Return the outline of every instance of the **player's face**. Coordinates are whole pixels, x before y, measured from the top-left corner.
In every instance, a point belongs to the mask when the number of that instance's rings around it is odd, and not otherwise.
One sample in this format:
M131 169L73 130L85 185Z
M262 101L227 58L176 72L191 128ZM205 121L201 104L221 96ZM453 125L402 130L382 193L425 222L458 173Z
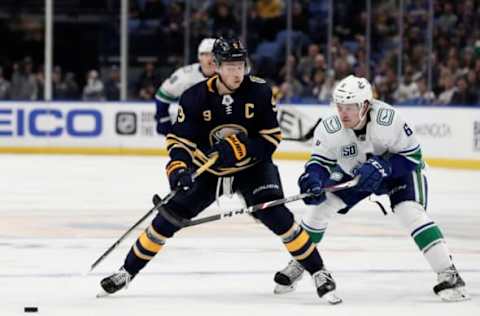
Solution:
M215 65L213 59L213 54L211 53L201 53L199 56L199 62L202 69L202 72L208 77L212 76L215 72Z
M219 75L221 76L222 80L226 84L229 89L237 89L241 84L243 80L245 73L245 61L230 61L228 62L224 62L220 65L219 70Z
M344 128L353 128L359 124L360 120L360 113L359 106L356 104L336 104L337 111Z

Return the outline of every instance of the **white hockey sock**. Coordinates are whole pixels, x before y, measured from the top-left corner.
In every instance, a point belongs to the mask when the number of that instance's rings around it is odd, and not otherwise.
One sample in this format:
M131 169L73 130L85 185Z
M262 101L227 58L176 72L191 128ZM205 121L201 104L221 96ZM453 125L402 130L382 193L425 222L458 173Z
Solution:
M394 212L401 223L408 231L432 268L436 273L444 270L452 265L449 251L445 243L443 235L437 225L430 219L421 205L412 201L407 201L399 204L394 208Z
M452 261L449 254L449 250L444 241L442 241L429 248L424 254L425 257L429 263L432 268L434 272L438 273L443 271L452 265Z

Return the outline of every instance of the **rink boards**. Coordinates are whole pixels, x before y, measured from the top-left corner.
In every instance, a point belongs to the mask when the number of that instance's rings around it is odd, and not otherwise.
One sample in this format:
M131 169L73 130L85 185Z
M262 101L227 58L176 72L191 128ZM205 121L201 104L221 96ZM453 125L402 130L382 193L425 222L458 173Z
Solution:
M155 106L149 102L97 102L0 102L0 153L62 153L85 154L142 155L166 155L163 136L156 135L154 118ZM399 109L416 133L423 147L424 154L431 166L480 169L480 109L461 107L432 106L424 107L403 106ZM278 117L284 137L297 138L305 134L318 118L327 116L333 113L331 107L324 105L279 105L278 110ZM310 144L296 141L283 141L276 155L279 159L307 159Z

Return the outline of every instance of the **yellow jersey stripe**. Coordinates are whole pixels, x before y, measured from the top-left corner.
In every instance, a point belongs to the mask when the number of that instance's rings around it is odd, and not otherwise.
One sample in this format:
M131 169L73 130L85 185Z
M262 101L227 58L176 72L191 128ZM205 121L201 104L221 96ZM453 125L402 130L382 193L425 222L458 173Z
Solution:
M268 135L261 135L262 137L271 143L275 146L277 147L280 143L280 141L279 141L273 137L272 137Z
M185 138L180 137L172 133L168 133L166 138L168 139L166 140L175 140L179 142L183 143L188 146L194 147L195 148L197 147L196 143L193 142Z
M211 78L207 80L207 87L209 91L210 92L214 93L216 91L213 88L213 84L215 79L219 76L217 75L216 75Z
M264 129L259 131L260 134L266 134L281 133L281 131L280 127L275 127L277 128L268 129Z

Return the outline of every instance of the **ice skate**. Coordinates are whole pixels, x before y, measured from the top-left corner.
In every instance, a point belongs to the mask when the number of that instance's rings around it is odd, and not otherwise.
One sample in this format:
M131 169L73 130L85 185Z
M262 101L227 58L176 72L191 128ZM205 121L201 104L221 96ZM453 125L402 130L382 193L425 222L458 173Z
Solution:
M318 295L322 298L326 299L330 304L338 304L342 302L342 299L336 295L335 291L336 287L336 284L330 272L324 269L321 270L312 275Z
M134 277L131 275L122 267L119 271L101 280L100 284L101 288L100 292L97 294L97 298L106 296L114 293L118 291L123 288L127 288L129 283Z
M454 265L442 272L438 273L438 284L434 286L433 290L443 301L452 302L469 300L470 297L465 288L465 282L463 281Z
M274 294L281 294L288 293L294 291L297 284L301 279L303 275L304 269L302 265L295 260L293 258L283 270L277 272L274 277L274 280L276 284L274 290Z

